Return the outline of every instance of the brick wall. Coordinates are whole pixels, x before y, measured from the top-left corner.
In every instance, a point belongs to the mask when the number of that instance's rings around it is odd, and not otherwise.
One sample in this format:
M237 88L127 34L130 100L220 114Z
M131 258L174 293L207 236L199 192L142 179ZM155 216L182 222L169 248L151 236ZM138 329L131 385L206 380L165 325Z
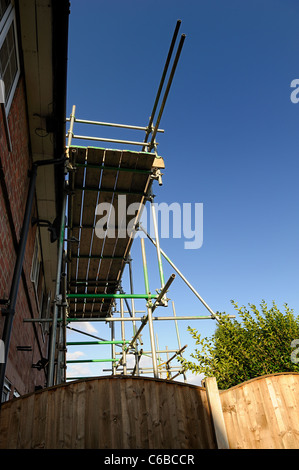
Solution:
M12 145L12 153L8 152L3 123L3 116L0 114L0 164L2 168L2 174L0 188L0 298L8 299L16 258L16 248L20 238L29 184L28 171L31 167L24 84L21 77L18 84L8 118ZM39 314L34 286L30 279L33 252L36 233L36 226L30 228L27 243L22 275L18 295L10 345L9 358L6 370L6 376L12 385L12 393L15 388L21 395L34 391L35 386L45 386L45 373L32 368L32 364L37 362L42 356L47 357L47 337L43 337L40 325L29 323L24 323L22 318L38 317ZM30 346L33 351L17 351L17 346ZM0 315L0 337L2 337L4 318ZM34 207L31 216L36 216Z

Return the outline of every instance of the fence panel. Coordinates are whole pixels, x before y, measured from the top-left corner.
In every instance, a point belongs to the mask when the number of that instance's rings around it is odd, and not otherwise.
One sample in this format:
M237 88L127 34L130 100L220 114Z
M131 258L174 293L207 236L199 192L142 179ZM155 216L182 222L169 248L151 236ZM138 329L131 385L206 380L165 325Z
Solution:
M299 449L299 374L293 373L282 373L265 376L248 381L224 391L220 392L222 407L230 448L238 449Z
M24 397L17 398L2 405L0 416L0 448L32 448L61 449L65 448L140 449L162 448L167 449L200 449L216 447L212 423L205 390L200 387L157 379L130 377L101 377L101 378L79 381L42 390Z

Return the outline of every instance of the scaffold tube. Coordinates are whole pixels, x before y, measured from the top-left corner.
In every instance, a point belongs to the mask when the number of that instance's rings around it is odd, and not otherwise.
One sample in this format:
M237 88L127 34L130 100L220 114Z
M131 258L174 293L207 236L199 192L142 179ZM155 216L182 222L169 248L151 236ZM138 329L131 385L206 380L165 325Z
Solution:
M79 299L85 298L100 299L98 298L111 299L142 299L155 299L159 297L157 295L143 294L79 294L75 293L77 294L67 294L67 298L72 299L80 298Z
M149 327L150 340L151 344L152 356L153 371L155 379L156 378L158 378L158 372L156 352L153 324L152 317L152 310L151 306L147 303L147 310L148 314L147 316ZM142 238L139 240L141 241L142 257L144 273L145 287L147 294L149 294L149 287L147 267L145 248L144 243L144 239Z
M219 319L212 309L209 306L204 300L190 283L184 276L180 271L169 258L164 251L160 248L161 253L162 255L168 262L179 275L182 279L207 309L211 314L213 318L219 321ZM143 227L139 224L139 228L144 232L152 243L156 246L156 243L150 236Z

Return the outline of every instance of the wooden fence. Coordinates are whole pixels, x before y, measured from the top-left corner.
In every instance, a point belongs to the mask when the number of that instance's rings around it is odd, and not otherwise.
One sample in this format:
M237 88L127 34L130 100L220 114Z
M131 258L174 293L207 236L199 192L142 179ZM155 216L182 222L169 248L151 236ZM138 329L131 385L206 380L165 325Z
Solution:
M293 373L282 373L265 376L248 381L220 393L221 404L230 448L239 449L299 449L299 374Z
M106 449L195 448L211 448L216 447L205 390L198 387L152 379L127 377L108 377L74 382L61 386L53 387L22 398L12 400L3 405L0 417L0 448L102 448Z
M73 449L79 448L124 449L203 449L230 448L250 449L261 448L299 448L299 374L277 374L256 379L224 391L218 391L215 379L206 379L206 388L181 383L149 378L129 377L103 377L73 382L39 391L29 395L14 399L2 405L0 415L0 449L18 448Z

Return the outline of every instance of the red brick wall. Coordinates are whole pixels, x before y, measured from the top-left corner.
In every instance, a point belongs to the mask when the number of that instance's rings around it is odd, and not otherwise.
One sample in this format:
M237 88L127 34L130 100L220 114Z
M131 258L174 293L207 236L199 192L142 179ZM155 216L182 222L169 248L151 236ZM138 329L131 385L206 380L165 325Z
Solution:
M28 171L31 167L31 159L29 151L29 138L27 122L24 84L21 78L17 87L8 118L12 145L12 153L8 152L3 123L3 117L0 112L0 161L4 174L4 180L0 185L0 299L8 298L16 259L15 241L19 241L23 220L29 184ZM12 393L14 388L22 395L34 391L35 386L45 386L45 372L30 367L41 358L39 346L42 350L42 355L47 358L47 338L42 337L40 326L36 324L36 335L32 323L24 323L22 318L30 318L32 311L35 318L39 316L33 284L30 279L32 257L36 232L36 226L30 227L23 266L24 276L20 282L11 339L8 364L6 370L6 377L12 384ZM17 351L17 346L31 346L33 351ZM4 318L0 315L0 337L2 337ZM7 192L9 201L5 200L5 192ZM9 220L9 207L11 212L11 220ZM33 208L32 216L36 215Z

